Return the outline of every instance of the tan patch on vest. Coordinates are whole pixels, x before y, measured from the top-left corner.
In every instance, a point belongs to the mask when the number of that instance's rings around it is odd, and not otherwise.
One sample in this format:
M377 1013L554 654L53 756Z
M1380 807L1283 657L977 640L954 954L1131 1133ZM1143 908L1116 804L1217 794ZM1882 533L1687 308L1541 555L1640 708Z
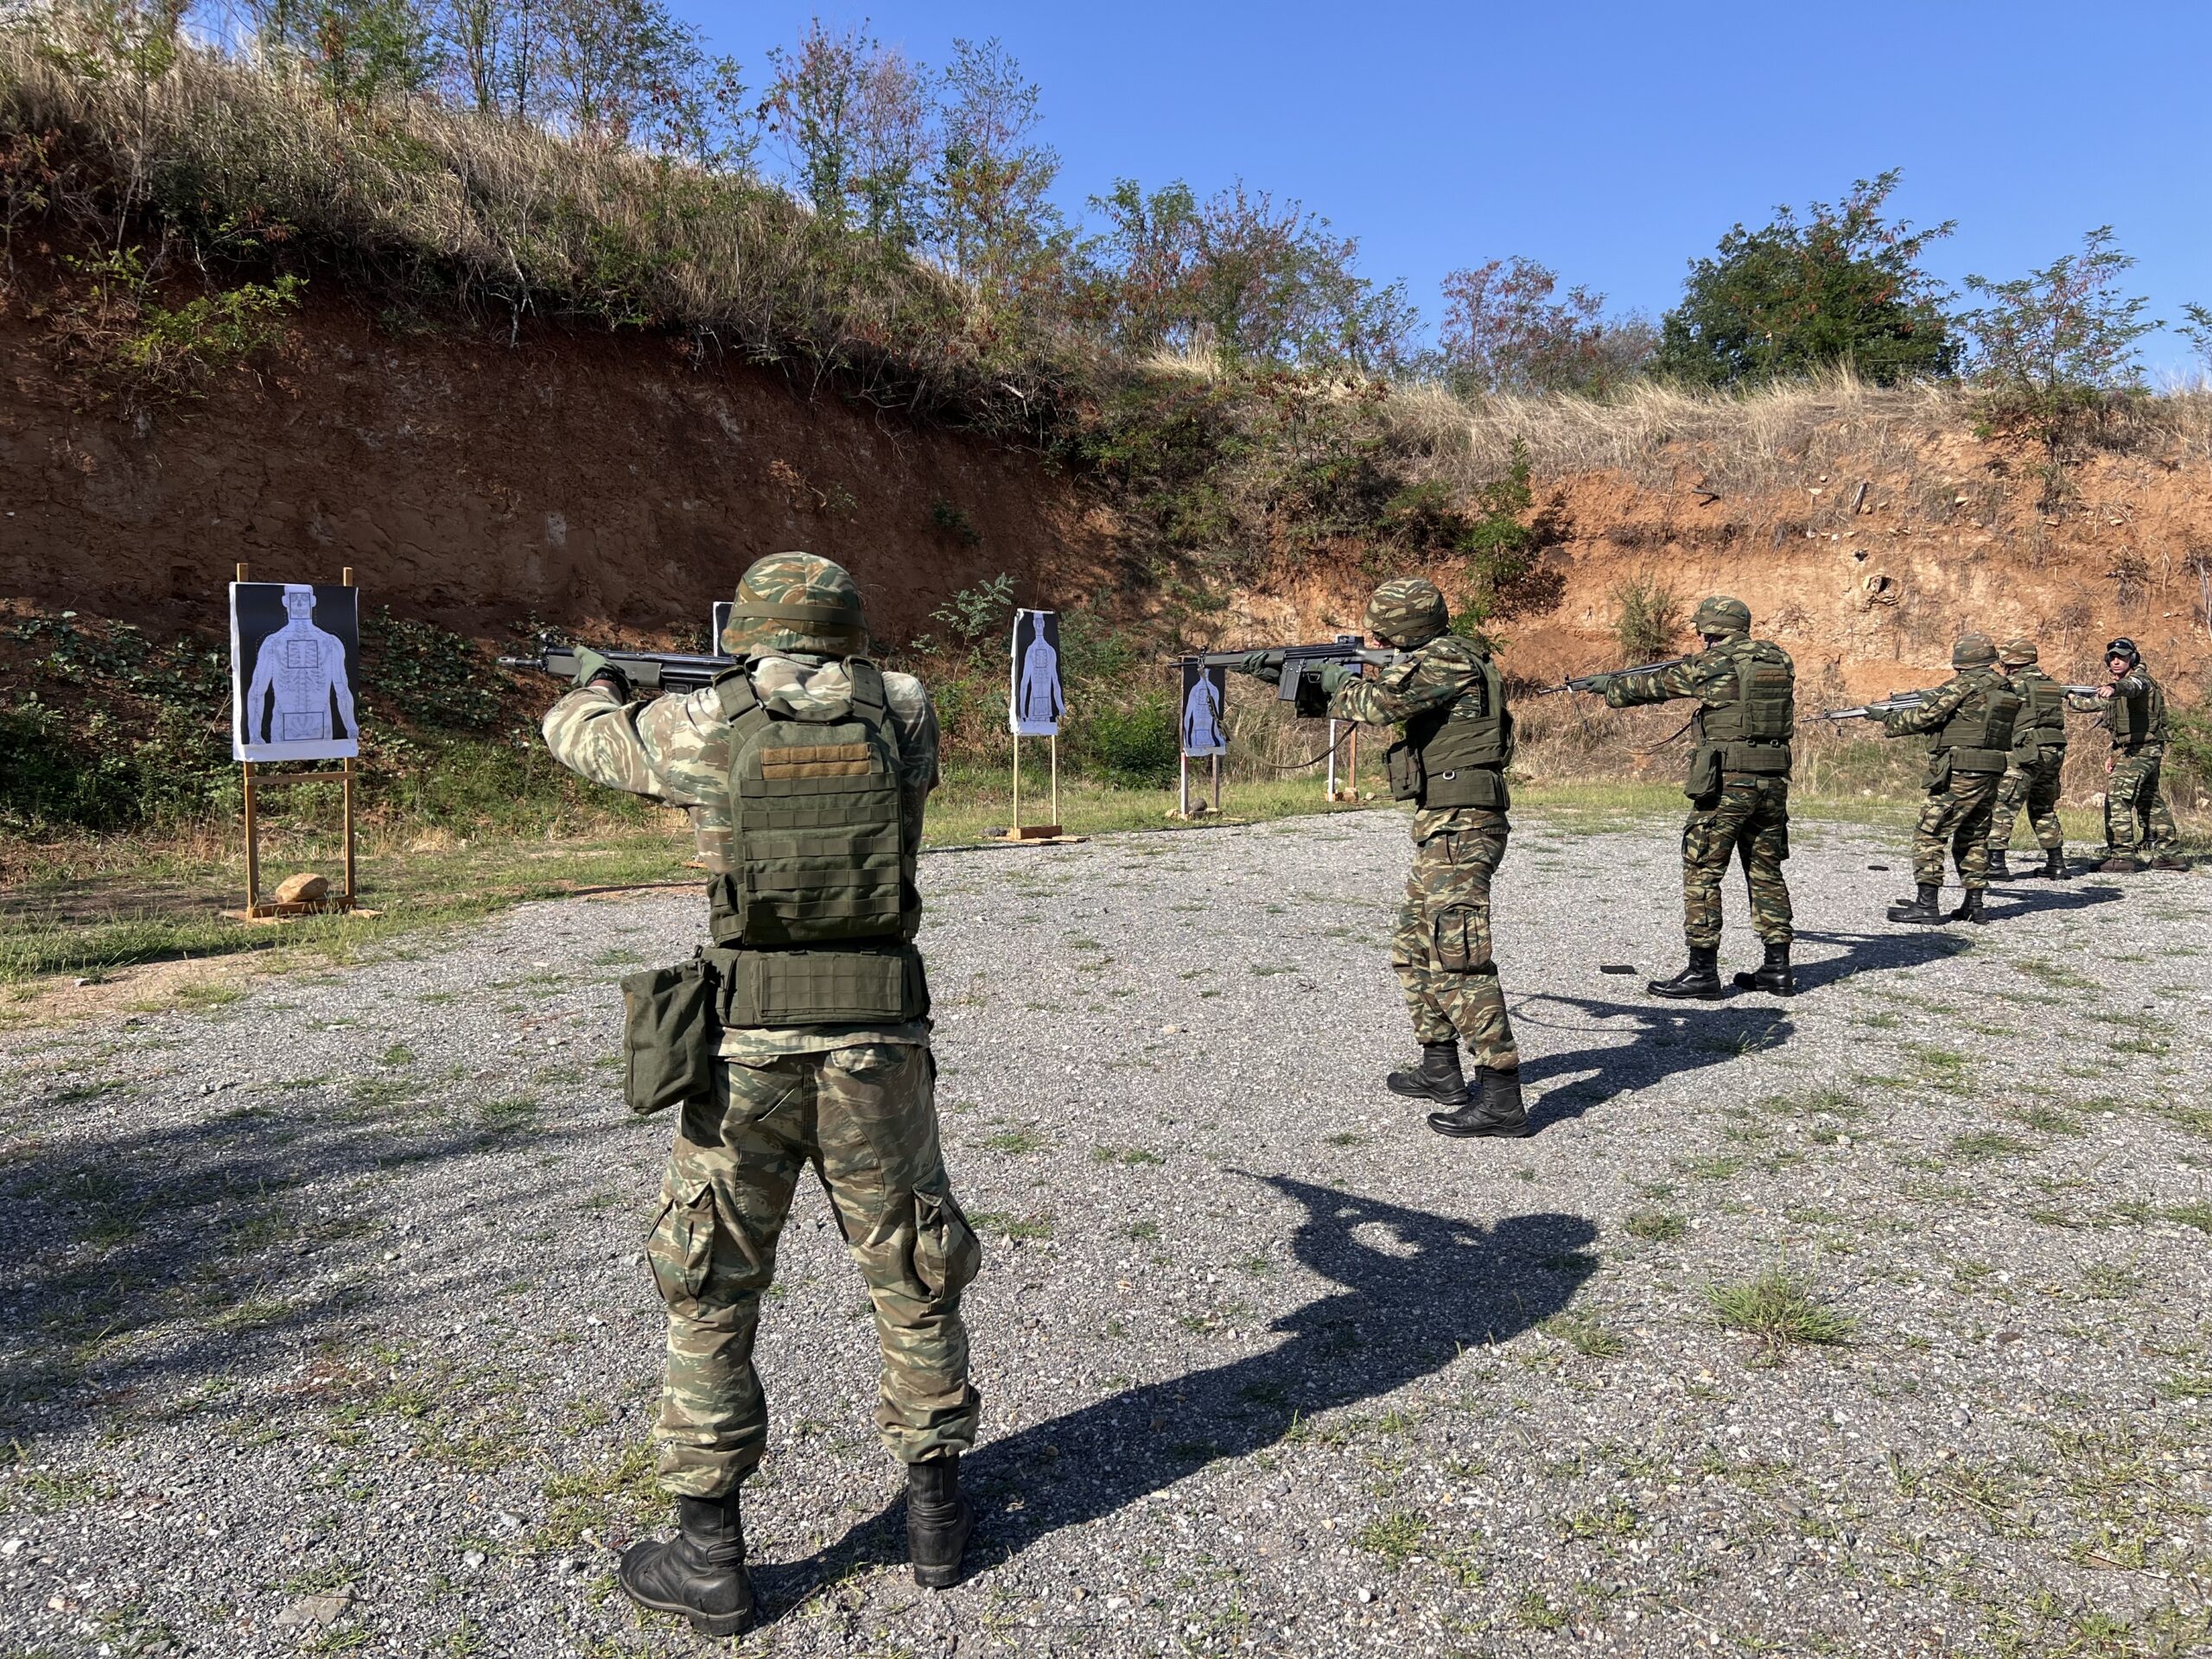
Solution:
M870 747L865 741L831 745L790 746L760 753L760 761L764 780L773 781L798 779L868 775L872 769Z

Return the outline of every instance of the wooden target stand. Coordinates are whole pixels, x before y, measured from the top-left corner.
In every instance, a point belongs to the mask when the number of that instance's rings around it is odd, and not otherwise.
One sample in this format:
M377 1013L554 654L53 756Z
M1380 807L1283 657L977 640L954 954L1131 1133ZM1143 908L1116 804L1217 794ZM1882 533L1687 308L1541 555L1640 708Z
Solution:
M1019 844L1071 844L1088 840L1087 836L1066 835L1059 820L1057 732L1047 737L1050 761L1050 823L1039 825L1024 825L1021 820L1020 734L1013 734L1013 823L998 839Z
M222 911L225 918L257 924L272 924L334 913L372 917L378 912L358 905L356 844L355 759L343 759L340 769L279 772L264 770L267 763L241 761L246 868L246 902L244 909ZM292 902L262 899L260 893L257 795L267 785L334 781L342 783L343 888L340 893L309 901ZM236 564L236 580L242 584L251 580L249 563ZM340 585L354 587L354 569L347 566L341 570Z

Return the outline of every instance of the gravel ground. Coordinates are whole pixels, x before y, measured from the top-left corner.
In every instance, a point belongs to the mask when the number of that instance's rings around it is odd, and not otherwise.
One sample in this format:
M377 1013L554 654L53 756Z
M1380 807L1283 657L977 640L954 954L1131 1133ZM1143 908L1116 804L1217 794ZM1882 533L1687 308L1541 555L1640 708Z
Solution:
M2164 875L2003 888L1987 930L1905 931L1880 918L1908 880L1895 842L1843 825L1799 826L1802 996L1684 1007L1645 999L1639 977L1680 965L1673 826L1525 824L1501 877L1497 927L1541 1133L1525 1142L1446 1142L1376 1080L1408 1046L1384 950L1407 850L1402 818L1382 813L926 861L948 1156L988 1255L968 1305L988 1423L968 1479L985 1513L962 1586L921 1593L903 1573L898 1472L872 1438L873 1332L819 1192L801 1193L760 1343L776 1427L746 1519L767 1624L737 1645L757 1654L1147 1653L2184 1653L2208 1640L2212 1122L2202 1033L2212 883ZM633 1615L612 1589L612 1551L663 1522L647 1446L661 1320L639 1249L668 1125L626 1121L615 1094L616 977L689 950L697 900L660 892L537 906L345 971L207 989L194 1007L0 1039L8 1100L1 1216L0 1649L20 1653L676 1655L718 1645ZM1736 911L1724 965L1757 957ZM1770 1329L1728 1329L1716 1300Z

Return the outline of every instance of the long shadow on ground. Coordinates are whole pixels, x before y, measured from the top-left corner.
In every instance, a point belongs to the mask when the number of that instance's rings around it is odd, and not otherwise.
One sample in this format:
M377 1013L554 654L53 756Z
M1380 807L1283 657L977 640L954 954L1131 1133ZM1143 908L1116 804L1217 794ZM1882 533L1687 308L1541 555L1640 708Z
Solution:
M1275 1322L1288 1339L1259 1354L1125 1392L984 1444L963 1461L963 1484L981 1512L968 1557L971 1573L1003 1561L1053 1532L1109 1516L1221 1459L1244 1457L1283 1440L1302 1420L1396 1389L1449 1364L1464 1344L1508 1339L1561 1310L1598 1263L1580 1252L1598 1234L1587 1219L1556 1212L1508 1217L1489 1228L1273 1175L1264 1179L1306 1211L1290 1243L1298 1262L1344 1287ZM756 1589L771 1611L786 1608L855 1569L905 1560L902 1507L896 1502L807 1560L754 1568Z

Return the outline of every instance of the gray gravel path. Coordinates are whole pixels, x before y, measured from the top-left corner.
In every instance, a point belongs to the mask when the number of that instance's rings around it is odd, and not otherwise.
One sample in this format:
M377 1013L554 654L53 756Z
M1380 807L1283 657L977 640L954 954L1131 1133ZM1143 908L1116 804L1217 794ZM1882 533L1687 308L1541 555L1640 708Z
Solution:
M926 861L948 1156L988 1257L969 1303L988 1427L969 1473L987 1514L963 1586L923 1594L899 1571L898 1472L872 1439L872 1330L819 1192L801 1194L760 1344L776 1429L746 1518L768 1624L739 1645L770 1655L1110 1654L2184 1653L2208 1640L2212 1113L2203 1032L2212 882L2169 875L2005 888L1986 931L1904 931L1880 918L1906 880L1898 847L1860 829L1802 824L1794 861L1806 995L1684 1008L1643 998L1640 976L1679 966L1674 827L1524 825L1500 881L1497 933L1541 1133L1522 1143L1447 1143L1376 1082L1406 1047L1385 943L1408 853L1402 818L1383 813ZM7 1098L0 1194L0 1652L681 1655L713 1644L634 1617L611 1589L611 1551L662 1522L646 1446L661 1320L639 1250L667 1125L627 1122L614 1096L615 978L690 950L696 899L665 892L537 906L350 970L256 982L219 1005L0 1039ZM1810 1299L1775 1316L1834 1345L1761 1338L1722 1325L1713 1298L1778 1274ZM1735 894L1726 967L1756 957Z

